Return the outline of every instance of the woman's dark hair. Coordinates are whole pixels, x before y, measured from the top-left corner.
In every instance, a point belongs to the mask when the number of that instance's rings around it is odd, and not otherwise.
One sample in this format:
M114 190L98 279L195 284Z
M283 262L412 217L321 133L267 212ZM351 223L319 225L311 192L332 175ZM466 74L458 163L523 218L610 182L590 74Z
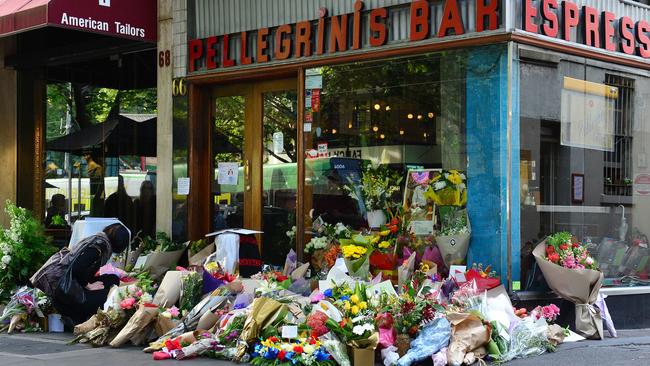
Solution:
M128 247L130 239L130 235L128 230L121 224L116 223L108 226L103 230L106 235L111 243L112 251L115 253L121 253Z

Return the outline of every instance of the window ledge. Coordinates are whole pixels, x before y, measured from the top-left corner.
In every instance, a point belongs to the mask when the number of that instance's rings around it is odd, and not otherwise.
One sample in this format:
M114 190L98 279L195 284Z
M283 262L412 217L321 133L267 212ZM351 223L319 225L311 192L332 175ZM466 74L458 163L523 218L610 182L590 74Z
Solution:
M650 286L636 286L634 287L619 287L603 288L599 291L604 295L611 296L627 295L650 294Z

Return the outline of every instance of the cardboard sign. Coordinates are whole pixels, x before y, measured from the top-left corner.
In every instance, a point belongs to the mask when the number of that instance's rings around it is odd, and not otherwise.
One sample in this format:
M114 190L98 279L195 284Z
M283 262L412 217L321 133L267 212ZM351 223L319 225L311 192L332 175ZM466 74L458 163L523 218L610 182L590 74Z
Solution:
M298 337L298 330L297 326L283 326L282 329L282 338L287 339L294 339Z
M327 157L329 156L328 151L328 144L326 143L320 143L316 146L318 146L318 157Z

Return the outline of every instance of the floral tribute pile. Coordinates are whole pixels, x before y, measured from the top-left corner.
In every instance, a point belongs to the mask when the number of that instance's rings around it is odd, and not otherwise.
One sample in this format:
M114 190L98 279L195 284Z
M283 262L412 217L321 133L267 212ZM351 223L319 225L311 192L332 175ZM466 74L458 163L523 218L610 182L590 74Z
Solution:
M125 258L129 265L123 271L117 262L100 270L100 274L114 274L121 278L121 284L111 289L106 303L90 320L75 327L75 342L115 347L131 344L140 346L156 360L182 360L197 357L207 357L261 366L272 365L359 366L374 365L377 358L386 366L407 366L429 361L436 365L467 365L487 361L500 363L553 351L564 339L568 330L556 324L560 309L552 304L527 310L514 308L493 267L478 264L450 273L449 266L465 256L442 250L436 245L436 232L425 234L413 229L415 217L426 221L433 210L433 203L446 205L449 240L468 236L467 217L459 207L466 202L465 174L457 171L427 172L409 177L421 192L412 194L410 205L393 204L393 181L388 173L367 169L357 199L368 200L367 206L386 213L386 221L378 227L354 229L342 223L330 224L317 217L312 226L313 237L306 248L310 263L299 264L295 252L289 254L283 268L269 266L249 279L241 279L232 265L236 260L204 243L193 245L191 258L196 264L188 268L174 267L186 248L161 235L147 260ZM597 265L586 249L567 233L558 233L548 238L533 254L544 271L558 269L589 279L585 284L597 290ZM46 298L37 290L22 288L13 293L0 321L9 327L19 319L24 324L14 329L30 330L35 321L50 313ZM7 243L24 230L16 229L0 236L0 245ZM151 263L152 254L158 266L135 268L132 263ZM591 297L581 303L585 309L593 303ZM577 328L584 334L591 329Z

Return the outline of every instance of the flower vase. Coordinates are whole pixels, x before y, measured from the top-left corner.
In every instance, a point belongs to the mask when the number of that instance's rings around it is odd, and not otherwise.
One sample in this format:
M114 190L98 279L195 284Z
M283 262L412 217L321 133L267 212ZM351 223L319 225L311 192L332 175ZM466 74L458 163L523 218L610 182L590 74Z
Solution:
M378 228L387 223L387 219L385 214L383 210L372 210L367 213L367 218L368 224L370 228Z
M410 348L411 339L409 335L407 334L398 334L396 341L397 352L401 358L402 357L403 357L407 352Z

